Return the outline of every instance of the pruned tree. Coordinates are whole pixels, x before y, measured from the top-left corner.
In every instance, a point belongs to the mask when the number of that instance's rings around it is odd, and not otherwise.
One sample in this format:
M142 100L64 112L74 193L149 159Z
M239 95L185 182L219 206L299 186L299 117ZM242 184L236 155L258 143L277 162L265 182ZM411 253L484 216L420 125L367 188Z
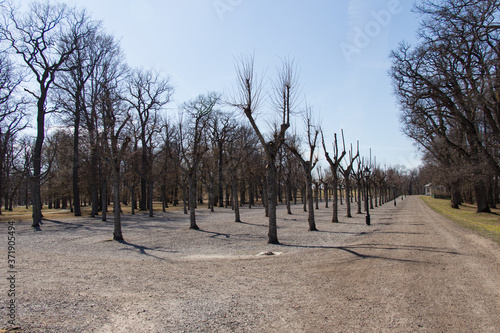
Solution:
M299 152L298 142L292 141L285 142L286 147L293 153L300 162L303 168L306 183L308 207L308 217L309 231L317 231L314 215L313 179L312 172L318 162L318 158L315 154L319 132L319 128L312 123L312 110L307 107L304 116L304 122L307 132L307 136L308 152L307 159L303 157L303 153Z
M262 85L262 81L258 81L254 74L254 60L253 56L246 57L242 56L236 66L237 82L237 90L230 104L242 111L249 121L259 140L264 150L267 161L267 194L266 192L269 217L269 225L268 242L271 244L279 244L277 232L276 207L277 205L277 171L276 160L278 152L284 142L286 130L290 127L290 115L294 107L297 83L295 75L295 68L293 62L288 61L284 61L282 67L278 72L278 77L274 84L274 97L273 95L274 107L280 112L280 124L271 139L267 140L256 122L256 113L261 105Z
M323 132L320 128L320 132L322 137L322 144L325 155L325 157L331 168L332 180L333 204L332 202L333 210L332 222L339 222L338 217L338 186L339 180L338 176L339 166L346 154L345 147L339 157L339 152L337 139L337 135L334 133L333 154L334 154L333 161L326 148L325 140L324 137Z
M353 173L353 169L354 163L359 157L359 141L357 144L357 151L355 155L353 153L352 144L349 153L349 158L347 162L345 167L341 164L339 165L340 171L343 175L345 187L345 194L347 213L346 217L350 218L352 217L351 212L351 202L350 198L351 190L351 178ZM344 136L343 139L344 142ZM342 135L343 137L343 132ZM345 148L345 143L344 146Z

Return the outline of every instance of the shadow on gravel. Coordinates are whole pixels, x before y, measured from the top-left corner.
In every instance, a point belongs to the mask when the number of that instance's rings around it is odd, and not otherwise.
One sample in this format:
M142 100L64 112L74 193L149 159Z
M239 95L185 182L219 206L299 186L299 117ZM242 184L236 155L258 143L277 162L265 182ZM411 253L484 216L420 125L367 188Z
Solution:
M163 250L159 248L151 248L144 246L138 245L125 241L118 241L118 243L132 247L130 248L125 248L120 250L129 251L139 250L140 254L155 258L163 261L167 259L163 258L151 254L146 252L146 250L150 251L154 251L166 253L175 253L178 251L169 251Z
M268 226L264 224L256 224L247 222L243 222L244 221L240 222L235 222L233 223L238 223L248 225L260 227L268 228Z
M297 248L320 249L326 249L339 250L347 252L361 259L378 259L392 261L411 263L430 264L430 262L416 260L404 259L393 258L389 257L365 254L358 252L353 249L369 249L402 250L402 249L395 246L393 247L387 247L387 248L375 245L364 245L342 246L316 246L312 245L310 246L300 245L284 244L280 244L285 247ZM458 254L458 253L439 251L433 251L436 252L443 253Z
M55 220L45 219L42 221L49 222L59 225L68 227L66 228L68 229L72 229L84 227L84 224L71 222L64 222Z
M455 251L451 251L447 249L443 248L431 247L427 247L407 245L398 245L386 244L382 245L366 244L357 244L350 247L353 248L364 248L368 249L391 250L397 250L414 251L427 252L444 254L459 255L463 255Z
M209 237L212 238L219 237L221 236L227 238L225 239L230 238L230 235L228 234L216 232L206 231L207 230L198 229L197 231L204 233L211 234L213 235Z

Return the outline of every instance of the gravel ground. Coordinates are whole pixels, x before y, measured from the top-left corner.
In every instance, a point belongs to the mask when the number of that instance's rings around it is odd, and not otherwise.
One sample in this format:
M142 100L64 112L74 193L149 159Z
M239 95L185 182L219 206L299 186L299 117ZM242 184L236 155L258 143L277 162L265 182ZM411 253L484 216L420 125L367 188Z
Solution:
M500 245L470 233L430 210L418 197L408 197L395 208L392 203L371 210L372 226L365 226L363 214L341 219L341 223L331 223L331 211L322 204L316 215L319 232L307 232L307 216L300 205L292 207L294 215L287 215L283 206L278 209L278 236L282 245L267 245L267 222L262 208L242 208L242 223L234 223L231 209L218 208L214 214L202 208L196 212L200 231L188 230L188 217L180 212L157 213L153 219L142 213L123 217L123 231L126 243L112 242L112 223L89 218L45 221L41 232L33 232L28 222L16 222L16 261L16 324L25 332L469 332L500 332ZM7 327L7 280L2 278L0 284L0 327ZM7 270L7 224L1 224L1 248L4 253L1 257L2 276ZM259 255L271 251L276 255Z

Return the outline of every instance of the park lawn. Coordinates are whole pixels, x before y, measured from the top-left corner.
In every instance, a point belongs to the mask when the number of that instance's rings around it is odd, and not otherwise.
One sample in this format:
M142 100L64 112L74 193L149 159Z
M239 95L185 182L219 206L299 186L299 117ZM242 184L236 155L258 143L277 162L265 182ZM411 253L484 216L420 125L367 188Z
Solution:
M17 207L13 208L13 211L3 210L0 216L0 222L17 221L15 222L24 221L31 221L32 217L32 209L30 205L29 210L24 207ZM45 207L42 209L43 219L54 220L66 218L75 218L74 214L68 209L49 209ZM82 215L84 217L90 217L91 207L89 205L81 207ZM131 214L131 205L123 205L122 203L121 207L124 215ZM161 202L154 202L153 207L155 212L160 212L162 208ZM108 211L107 216L112 218L113 212L112 204L108 206ZM170 205L167 211L177 210L182 209L182 203L181 205L174 207ZM145 212L141 212L136 209L136 213L147 213Z
M451 208L451 201L447 199L438 199L427 196L421 196L422 200L432 209L438 213L448 218L462 226L471 230L481 235L489 238L500 244L500 209L492 209L492 214L486 213L476 213L476 205L465 204L461 205L459 210Z

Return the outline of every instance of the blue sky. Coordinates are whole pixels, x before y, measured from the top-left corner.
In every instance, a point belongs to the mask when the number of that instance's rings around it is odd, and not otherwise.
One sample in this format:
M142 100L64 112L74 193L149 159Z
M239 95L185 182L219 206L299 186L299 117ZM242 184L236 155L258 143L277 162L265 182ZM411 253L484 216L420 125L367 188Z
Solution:
M235 58L243 54L254 54L257 72L272 78L283 57L294 59L299 69L300 96L313 108L318 122L322 125L328 142L332 142L334 133L344 129L346 144L360 142L361 156L368 156L370 147L379 164L415 167L420 163L414 144L401 133L398 118L398 109L388 73L390 66L389 54L402 40L414 42L420 18L412 12L413 0L315 0L309 1L283 0L69 0L65 3L88 9L94 19L102 20L106 30L120 40L129 65L133 67L153 68L170 77L176 89L172 108L206 91L230 92L236 80L234 66ZM270 106L264 105L260 122L271 121L275 115ZM295 126L300 129L302 121L297 116Z

